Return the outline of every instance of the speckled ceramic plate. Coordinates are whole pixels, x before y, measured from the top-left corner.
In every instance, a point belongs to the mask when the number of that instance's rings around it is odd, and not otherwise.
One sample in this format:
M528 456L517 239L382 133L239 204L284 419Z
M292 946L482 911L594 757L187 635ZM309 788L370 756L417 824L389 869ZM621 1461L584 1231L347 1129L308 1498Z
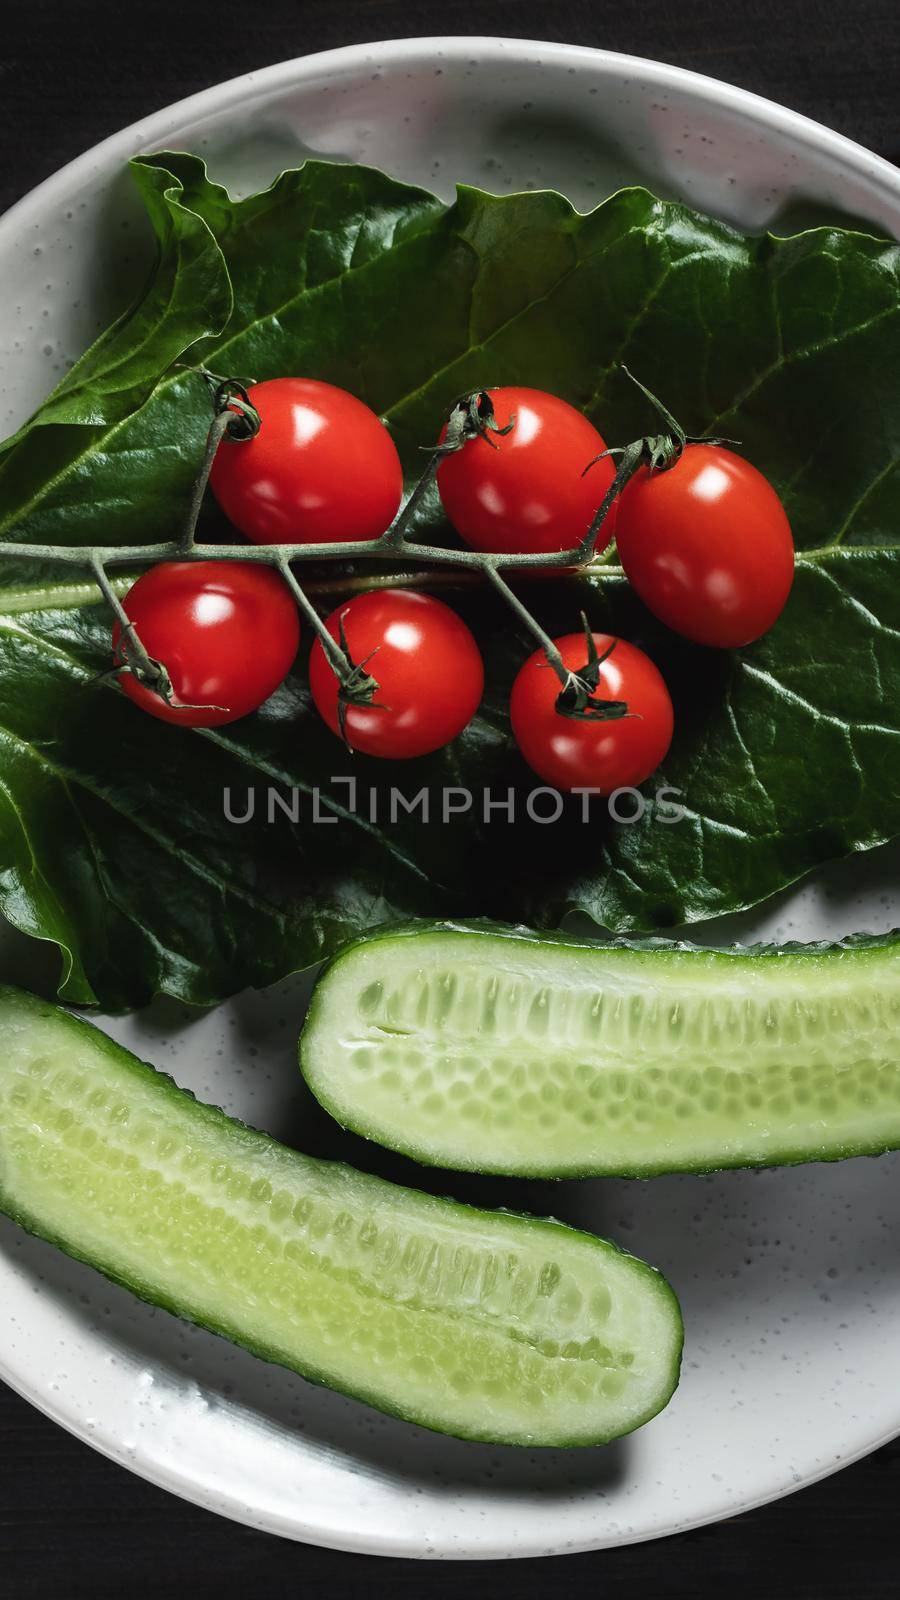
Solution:
M298 1539L356 1550L414 1556L522 1556L614 1545L698 1525L784 1494L877 1446L900 1428L896 1349L900 1294L896 1209L898 1157L802 1169L623 1182L514 1185L427 1174L428 1186L562 1216L610 1235L664 1269L682 1298L688 1330L683 1383L668 1410L637 1435L606 1449L531 1454L440 1439L319 1389L144 1305L7 1224L0 1227L0 1375L37 1405L102 1451L170 1490L233 1518ZM648 62L598 52L507 40L416 40L350 49L282 65L206 92L125 131L59 173L0 221L0 335L10 427L40 399L62 367L127 300L146 263L149 241L122 167L130 153L175 144L205 152L217 177L245 192L307 154L369 162L448 194L457 178L499 190L553 185L586 208L620 184L637 180L754 229L799 215L797 205L858 217L900 234L900 173L812 122L720 84ZM205 1016L163 1002L134 1017L107 1022L109 1031L205 1097L301 1146L375 1166L379 1153L335 1131L300 1086L294 1046L309 984L295 979L266 994L249 994ZM827 871L753 918L731 919L728 934L815 938L899 922L900 855L883 850ZM0 954L2 976L47 987L48 952L9 937ZM381 1171L421 1182L409 1163L382 1160Z

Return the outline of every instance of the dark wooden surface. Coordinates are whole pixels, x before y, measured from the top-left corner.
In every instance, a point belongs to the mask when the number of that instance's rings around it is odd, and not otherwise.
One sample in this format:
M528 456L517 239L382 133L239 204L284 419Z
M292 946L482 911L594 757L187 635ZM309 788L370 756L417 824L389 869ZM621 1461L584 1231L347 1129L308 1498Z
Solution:
M170 102L237 73L317 49L404 35L484 33L564 40L650 56L717 76L790 105L899 161L900 14L895 0L542 0L202 0L157 0L143 8L128 0L5 0L0 10L0 64L4 157L0 179L0 211L78 152L122 126ZM0 1385L0 1598L7 1600L93 1600L184 1595L191 1600L275 1600L279 1596L414 1597L493 1593L521 1600L563 1592L606 1600L683 1600L724 1595L730 1600L892 1600L900 1591L900 1567L895 1532L900 1482L900 1444L895 1444L828 1480L742 1518L652 1544L546 1562L426 1564L356 1557L295 1545L237 1527L157 1490L92 1452Z

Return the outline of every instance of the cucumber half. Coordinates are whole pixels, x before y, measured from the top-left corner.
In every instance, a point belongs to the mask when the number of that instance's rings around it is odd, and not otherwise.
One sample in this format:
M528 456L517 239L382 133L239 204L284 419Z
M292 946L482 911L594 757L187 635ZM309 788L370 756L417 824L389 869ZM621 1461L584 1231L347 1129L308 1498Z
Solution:
M758 946L748 950L716 951L659 940L600 943L498 927L412 924L351 944L335 957L320 978L300 1043L301 1068L314 1094L339 1123L421 1162L484 1172L529 1176L648 1175L876 1154L900 1146L900 935L862 937L835 945Z
M600 1444L642 1425L666 1404L677 1384L682 1338L679 1306L664 1277L615 1246L559 1223L484 1211L402 1188L338 1164L304 1157L198 1101L85 1022L30 995L4 988L0 993L0 1212L148 1300L308 1377L421 1425L469 1439L534 1446Z

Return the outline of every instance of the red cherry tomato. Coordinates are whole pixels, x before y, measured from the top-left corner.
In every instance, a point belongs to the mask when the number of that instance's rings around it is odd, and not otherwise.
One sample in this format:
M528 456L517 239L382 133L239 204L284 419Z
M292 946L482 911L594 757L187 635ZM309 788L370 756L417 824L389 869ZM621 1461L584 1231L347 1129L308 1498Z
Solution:
M376 414L349 392L317 380L285 377L261 382L247 391L262 421L259 433L247 441L224 436L215 457L210 477L213 493L230 522L256 543L319 543L377 539L389 527L399 507L403 485L401 464L391 436Z
M670 745L673 729L672 705L664 680L651 660L638 647L596 632L592 637L600 657L614 643L614 648L601 666L595 700L626 701L631 715L614 720L588 720L565 717L554 708L561 684L541 648L528 658L518 673L511 692L510 713L513 734L525 760L540 777L559 790L590 788L603 794L642 783L662 761ZM578 671L586 665L586 641L583 633L574 633L554 640L568 669Z
M673 467L652 473L642 466L619 496L616 529L617 549L627 577L651 611L675 631L699 643L719 647L741 647L758 638L772 626L785 605L794 577L794 549L790 526L783 505L767 479L746 460L717 444L689 444Z
M494 431L467 441L460 450L444 459L437 472L437 484L446 514L464 541L476 550L505 553L540 553L573 549L585 537L594 515L614 477L615 469L611 458L598 461L585 476L585 469L606 448L603 438L582 413L558 397L531 388L505 387L489 391L498 425L503 428L514 418L512 430L506 435ZM613 535L616 506L612 507L599 533L595 549L603 550Z
M185 703L180 707L172 706L126 671L118 677L124 692L138 705L163 721L193 727L211 727L234 721L258 708L287 676L296 655L300 633L297 609L288 587L275 571L261 565L224 561L161 563L142 575L124 597L123 606L148 654L168 669L175 700ZM121 628L117 621L113 631L113 646L117 661L125 659L120 648Z
M472 719L482 697L484 677L481 655L469 628L449 606L426 594L399 588L364 593L335 610L325 623L333 637L339 641L341 620L351 658L356 665L371 657L366 668L378 683L377 705L346 707L345 732L350 746L366 754L397 760L428 754L452 741ZM310 656L310 687L316 708L335 733L340 733L337 681L320 642L316 640Z

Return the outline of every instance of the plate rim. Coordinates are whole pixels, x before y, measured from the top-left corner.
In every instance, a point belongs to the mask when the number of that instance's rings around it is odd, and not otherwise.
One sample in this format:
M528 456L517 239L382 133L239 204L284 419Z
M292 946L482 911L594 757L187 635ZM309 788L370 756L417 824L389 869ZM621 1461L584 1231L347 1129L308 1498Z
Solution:
M173 102L107 136L50 174L0 215L0 245L55 203L56 196L143 149L160 149L173 124L193 121L241 102L248 94L274 92L316 75L356 67L373 57L390 57L393 64L436 58L462 60L476 53L486 62L508 60L589 64L593 72L620 77L627 74L660 88L680 89L781 132L865 179L897 212L900 233L900 171L887 160L843 134L766 97L703 74L649 58L587 46L500 35L402 36L297 56L227 79ZM294 1541L350 1553L424 1560L517 1560L549 1554L580 1553L641 1543L704 1527L774 1502L818 1482L866 1457L899 1435L895 1427L772 1491L740 1499L717 1512L675 1517L664 1525L626 1535L614 1532L566 1542L565 1548L550 1552L537 1541L525 1548L510 1548L508 1543L473 1545L462 1539L426 1555L417 1539L374 1531L356 1539L292 1517L261 1513L221 1490L205 1494L196 1480L158 1461L141 1462L108 1434L87 1433L69 1411L14 1372L0 1358L0 1377L15 1393L79 1441L139 1477L195 1505L243 1525Z
M301 76L310 76L319 70L332 72L384 51L393 51L400 62L422 55L466 60L474 50L499 61L509 55L527 58L527 51L540 51L540 59L581 60L611 75L628 71L661 87L690 89L711 102L738 111L757 121L761 118L804 143L822 149L885 192L886 198L900 207L900 170L886 159L843 134L766 97L698 72L643 57L586 46L502 36L459 35L451 36L401 37L342 47L292 58L230 78L176 101L106 137L49 175L0 215L0 238L24 223L32 209L49 202L56 190L94 174L100 164L151 146L173 120L191 120L215 109L220 111L259 88L276 91Z
M892 1426L872 1442L867 1442L796 1481L785 1483L775 1494L750 1495L710 1515L702 1512L623 1537L617 1532L586 1540L566 1540L564 1548L509 1548L508 1544L469 1545L462 1538L439 1552L434 1547L426 1555L418 1542L411 1547L395 1534L374 1532L358 1538L342 1537L296 1518L289 1520L278 1515L254 1514L250 1507L219 1491L205 1496L196 1481L157 1461L145 1464L134 1458L107 1435L85 1434L61 1407L10 1374L4 1362L0 1362L0 1379L19 1396L77 1440L139 1478L194 1505L242 1525L295 1542L352 1554L438 1562L483 1561L513 1561L523 1559L548 1559L640 1544L702 1529L785 1499L850 1467L900 1436L900 1429Z

